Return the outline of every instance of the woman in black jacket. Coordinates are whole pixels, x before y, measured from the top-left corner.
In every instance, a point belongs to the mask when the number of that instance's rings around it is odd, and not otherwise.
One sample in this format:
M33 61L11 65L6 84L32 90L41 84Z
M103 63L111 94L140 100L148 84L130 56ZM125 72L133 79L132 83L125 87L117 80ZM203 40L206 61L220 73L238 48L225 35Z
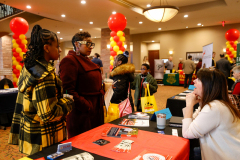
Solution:
M113 79L114 82L116 82L113 87L114 94L113 95L111 99L111 103L115 103L118 104L125 100L127 98L128 94L129 83L133 82L134 81L134 77L135 67L133 64L127 64L129 55L128 51L126 51L122 54L120 54L115 58L114 63L114 67L111 73L110 74L110 78ZM132 109L134 112L134 106L131 94L131 88L130 91L129 99L131 103Z

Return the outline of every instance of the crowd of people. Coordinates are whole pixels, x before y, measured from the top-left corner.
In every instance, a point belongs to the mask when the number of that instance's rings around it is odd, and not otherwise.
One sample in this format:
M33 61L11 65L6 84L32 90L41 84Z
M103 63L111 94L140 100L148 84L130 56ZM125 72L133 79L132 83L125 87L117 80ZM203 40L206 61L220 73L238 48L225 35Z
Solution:
M11 130L9 136L9 143L19 145L20 152L31 155L49 146L82 133L99 126L104 123L104 117L103 108L104 102L103 97L105 93L102 82L103 65L99 54L95 54L92 60L88 59L95 45L92 41L91 36L88 32L79 32L74 35L72 39L72 44L75 50L70 50L67 56L62 59L59 66L59 76L56 75L53 61L58 59L61 51L57 35L49 30L43 29L37 24L33 29L31 35L31 40L26 55L23 60L24 66L20 75L18 83L18 96L12 122ZM234 159L239 155L240 139L240 113L236 106L230 101L229 96L226 79L229 75L231 69L236 80L230 92L235 95L240 95L240 65L233 68L227 60L223 58L216 62L216 70L201 69L201 64L195 65L192 60L192 56L188 56L188 58L184 63L181 58L178 68L184 70L186 78L183 86L186 87L191 83L192 75L196 69L197 79L193 81L195 87L194 92L186 95L186 108L184 109L183 130L183 137L191 139L194 138L199 138L201 146L202 159ZM150 74L150 65L146 56L141 67L141 73L134 77L135 65L128 63L129 52L125 52L116 56L114 60L113 68L110 74L110 78L115 82L112 88L114 92L110 101L113 103L119 104L128 97L131 103L132 111L142 111L141 104L141 99L144 95L146 86L149 86L149 90L151 95L157 92L158 87L156 79ZM173 70L174 65L171 56L165 67L168 70ZM193 106L199 102L199 108L193 114ZM134 103L131 94L131 89L135 90ZM63 97L63 92L72 96Z

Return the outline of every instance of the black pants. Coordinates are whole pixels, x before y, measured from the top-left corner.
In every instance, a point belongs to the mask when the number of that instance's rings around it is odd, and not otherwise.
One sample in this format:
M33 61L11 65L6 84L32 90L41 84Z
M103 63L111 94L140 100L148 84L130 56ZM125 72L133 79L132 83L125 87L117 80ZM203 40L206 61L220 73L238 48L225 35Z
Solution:
M185 74L184 87L184 88L188 88L191 83L192 79L192 77L193 73L189 74ZM187 86L187 81L189 78L188 84Z
M142 112L141 103L140 99L139 101L138 99L137 110L138 112Z

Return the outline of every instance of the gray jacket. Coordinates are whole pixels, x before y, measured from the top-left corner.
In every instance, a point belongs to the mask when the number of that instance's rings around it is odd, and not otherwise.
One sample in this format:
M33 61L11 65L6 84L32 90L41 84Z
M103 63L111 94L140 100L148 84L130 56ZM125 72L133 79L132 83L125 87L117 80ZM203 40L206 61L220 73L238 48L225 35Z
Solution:
M189 59L185 61L183 65L183 69L185 74L192 74L195 70L196 66L192 60L190 59Z

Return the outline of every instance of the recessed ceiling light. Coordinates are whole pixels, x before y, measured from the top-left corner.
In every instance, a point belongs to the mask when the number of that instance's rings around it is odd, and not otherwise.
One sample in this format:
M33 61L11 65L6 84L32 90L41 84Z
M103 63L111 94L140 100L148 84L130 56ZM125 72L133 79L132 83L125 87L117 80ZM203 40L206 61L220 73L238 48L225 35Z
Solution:
M62 13L61 17L65 17L64 13L63 15Z
M64 38L59 38L62 39Z
M144 22L140 21L139 24L142 24Z
M93 22L90 22L90 24L93 24Z
M189 17L187 16L189 15L184 15L185 18Z
M97 38L96 36L95 38Z
M151 42L156 42L154 40Z
M204 26L203 24L202 26Z
M86 4L86 1L85 0L81 0L81 4Z
M60 32L56 32L59 34L60 34Z
M81 31L82 31L82 29L78 29Z
M158 30L161 30L161 28L158 28Z
M196 24L199 26L202 24L200 23Z
M113 11L112 14L116 14L116 11Z
M31 6L29 5L27 5L26 8L31 9Z
M152 5L148 4L147 3L147 7L150 7Z
M185 27L188 28L188 26Z

